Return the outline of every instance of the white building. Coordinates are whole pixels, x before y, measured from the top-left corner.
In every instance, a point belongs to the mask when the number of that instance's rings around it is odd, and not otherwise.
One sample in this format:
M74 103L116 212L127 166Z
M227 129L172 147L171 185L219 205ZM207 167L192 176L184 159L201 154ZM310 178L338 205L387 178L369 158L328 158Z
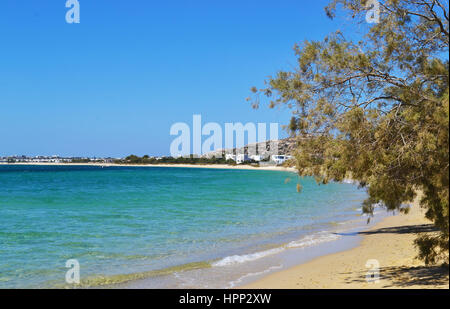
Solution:
M225 154L225 160L228 160L226 161L231 160L236 161L236 155L232 154Z
M281 165L282 164L288 160L292 158L292 156L286 155L272 155L271 157L271 161L274 161L277 165Z
M236 157L236 162L237 164L241 164L245 162L250 160L249 156L245 154L238 154Z
M267 159L268 156L266 155L253 155L249 157L251 158L251 159L258 162L262 161L266 159Z
M226 154L225 157L226 160L232 160L236 162L237 164L241 164L247 161L250 161L250 157L248 155L244 154L236 154L238 155L230 154Z

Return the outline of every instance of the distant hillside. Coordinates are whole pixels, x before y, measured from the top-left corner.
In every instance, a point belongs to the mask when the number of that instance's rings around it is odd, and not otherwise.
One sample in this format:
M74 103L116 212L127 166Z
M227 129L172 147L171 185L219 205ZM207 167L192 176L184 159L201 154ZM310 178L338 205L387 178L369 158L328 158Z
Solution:
M284 139L278 141L278 155L292 155L296 147L297 142L295 137L292 137ZM241 148L227 149L218 150L203 155L202 157L209 158L221 156L224 153L243 154L248 154L248 145ZM256 143L257 155L270 155L270 141L263 142Z

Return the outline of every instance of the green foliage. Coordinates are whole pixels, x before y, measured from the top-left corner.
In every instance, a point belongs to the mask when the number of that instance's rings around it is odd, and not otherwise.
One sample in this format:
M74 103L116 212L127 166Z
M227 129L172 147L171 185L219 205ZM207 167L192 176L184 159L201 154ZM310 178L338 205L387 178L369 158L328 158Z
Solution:
M295 136L296 133L299 128L298 121L296 117L292 117L289 124L288 129L291 136Z
M363 206L365 212L373 215L373 204L382 202L388 210L403 210L402 203L413 201L419 191L423 193L420 205L426 209L426 217L434 222L440 232L419 237L416 243L420 250L419 257L429 264L441 261L448 262L449 220L448 210L449 188L449 73L448 60L449 24L447 8L441 1L431 0L408 1L404 0L392 0L380 1L381 10L380 23L368 25L365 21L365 0L333 0L326 9L327 15L332 18L336 16L338 6L350 14L354 21L359 23L356 27L365 31L363 40L355 42L346 39L340 31L329 35L322 41L307 41L293 47L298 63L293 71L282 71L267 80L264 88L251 90L258 95L252 101L254 108L260 105L258 93L269 97L268 106L285 105L292 109L293 117L288 127L298 135L299 145L296 154L297 167L300 175L315 176L319 182L340 181L347 177L358 180L370 196Z
M71 163L90 163L91 161L91 159L87 158L75 158L73 159L72 159Z

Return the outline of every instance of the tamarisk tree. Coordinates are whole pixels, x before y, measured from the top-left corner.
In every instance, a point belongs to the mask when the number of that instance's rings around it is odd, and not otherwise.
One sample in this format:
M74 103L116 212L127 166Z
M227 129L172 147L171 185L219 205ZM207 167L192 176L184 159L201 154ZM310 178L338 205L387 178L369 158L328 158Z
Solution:
M331 34L320 41L307 41L293 47L298 62L293 70L279 72L265 81L265 86L260 89L252 88L253 95L249 99L256 109L264 100L271 107L283 105L291 109L293 116L287 127L298 136L298 146L295 156L300 176L315 176L317 181L325 184L331 180L340 181L347 177L351 177L367 190L369 198L363 204L363 211L373 216L373 205L380 202L389 210L408 211L402 205L413 201L420 191L420 205L426 209L426 217L434 223L438 232L421 235L415 242L419 249L419 257L429 264L441 262L448 263L449 231L449 77L448 57L449 35L448 2L435 0L395 0L377 1L379 9L379 23L366 23L366 16L372 8L367 5L375 1L353 0L334 0L324 9L329 18L334 18L338 12L348 12L357 30L363 32L359 42L346 39L345 34L339 31Z

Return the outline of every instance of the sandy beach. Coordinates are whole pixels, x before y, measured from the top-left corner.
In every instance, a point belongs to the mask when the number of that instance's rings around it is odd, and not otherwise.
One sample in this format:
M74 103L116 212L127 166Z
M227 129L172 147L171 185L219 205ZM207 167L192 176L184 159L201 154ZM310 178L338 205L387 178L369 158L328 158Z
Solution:
M378 288L413 288L417 289L436 288L449 288L448 268L437 266L425 267L424 263L416 259L417 251L413 243L417 233L430 232L433 228L429 221L424 218L424 213L416 201L412 206L409 214L399 214L387 217L372 228L360 233L364 237L358 247L349 250L320 257L301 265L269 275L257 281L239 288L305 289L312 288L343 289L351 288L355 289ZM366 261L376 259L379 263L379 283L368 283L365 276L370 268L366 268Z
M17 163L0 163L0 165L16 165L57 166L90 166L109 167L113 166L132 167L167 167L190 168L197 168L220 169L225 169L248 170L260 170L279 171L296 172L296 169L294 167L272 166L264 166L238 165L216 164L125 164L103 163L31 163L24 163L21 162Z
M449 288L449 281L448 268L437 266L426 267L423 262L416 259L417 251L413 243L418 233L433 232L432 223L424 218L424 210L419 207L417 199L413 204L408 214L397 214L388 216L367 230L358 233L362 238L358 246L352 249L322 256L300 265L271 274L256 281L237 288L266 289L284 288L289 289L330 288L342 289L351 288L355 289L376 288L413 288L417 289L432 288ZM275 166L255 167L247 165L199 165L177 164L141 165L125 165L86 163L82 164L72 163L63 164L53 163L16 163L21 165L102 166L176 167L228 169L263 170L284 171L295 172L294 168ZM366 275L369 269L365 264L370 260L376 260L379 264L379 281L375 283L366 282ZM345 233L341 236L346 237Z

